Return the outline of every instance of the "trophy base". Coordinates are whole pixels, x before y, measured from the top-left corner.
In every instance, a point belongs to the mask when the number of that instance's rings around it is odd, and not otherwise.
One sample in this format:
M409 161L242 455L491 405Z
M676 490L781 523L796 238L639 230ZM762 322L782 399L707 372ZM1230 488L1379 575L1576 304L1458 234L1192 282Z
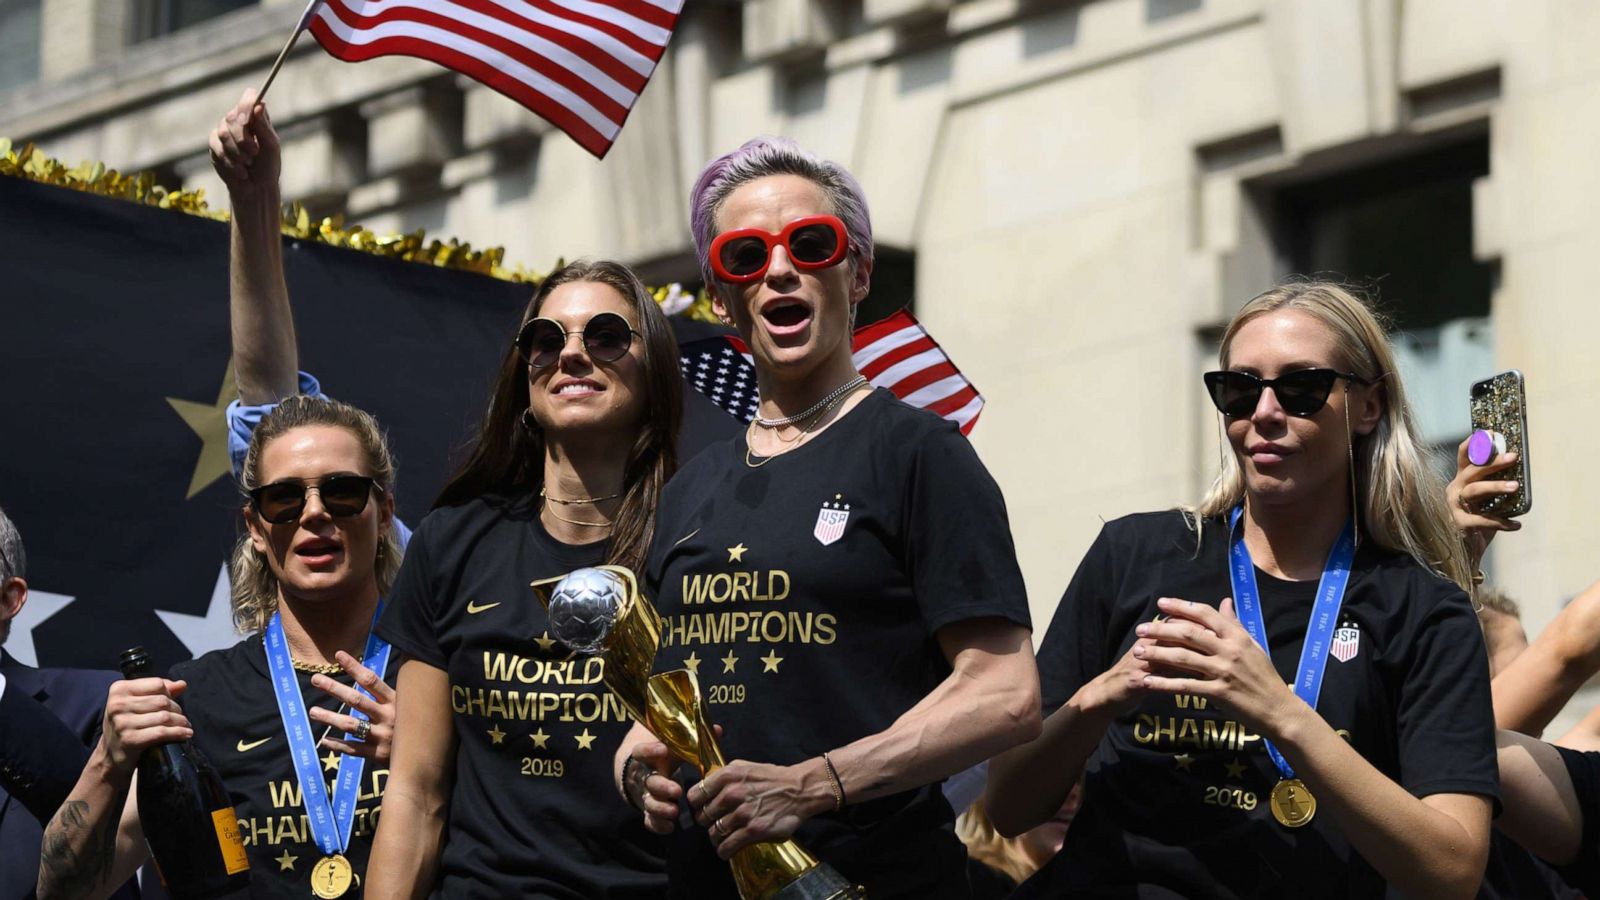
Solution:
M825 863L819 863L798 878L769 895L763 900L866 900L866 892L860 887L852 884L833 868Z

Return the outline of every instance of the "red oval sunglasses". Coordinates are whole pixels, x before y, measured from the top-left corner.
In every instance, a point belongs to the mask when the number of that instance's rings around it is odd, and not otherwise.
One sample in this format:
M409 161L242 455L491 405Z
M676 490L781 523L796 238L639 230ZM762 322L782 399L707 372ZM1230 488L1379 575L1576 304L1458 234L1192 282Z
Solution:
M738 284L754 282L763 277L770 265L773 247L781 244L796 268L804 270L822 269L838 264L845 256L849 246L846 229L841 219L832 215L815 215L795 219L776 234L756 228L737 229L721 233L712 240L709 256L713 272L721 281Z

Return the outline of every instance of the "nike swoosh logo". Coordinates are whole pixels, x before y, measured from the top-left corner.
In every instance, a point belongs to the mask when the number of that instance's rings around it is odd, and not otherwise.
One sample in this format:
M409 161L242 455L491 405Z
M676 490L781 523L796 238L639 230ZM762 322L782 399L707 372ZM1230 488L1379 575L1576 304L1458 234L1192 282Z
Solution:
M673 546L679 545L694 537L701 529L698 528L676 541Z
M236 747L237 751L243 753L258 747L271 740L271 736L249 743L241 739L237 743Z
M478 605L471 601L467 605L466 609L469 614L477 614L502 604L499 602Z

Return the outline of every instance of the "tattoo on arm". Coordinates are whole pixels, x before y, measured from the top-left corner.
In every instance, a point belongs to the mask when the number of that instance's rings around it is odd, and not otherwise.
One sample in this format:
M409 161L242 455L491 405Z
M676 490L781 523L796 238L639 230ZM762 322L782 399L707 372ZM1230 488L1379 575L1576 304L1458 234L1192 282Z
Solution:
M87 896L111 877L115 862L121 810L128 796L125 789L116 794L99 833L93 833L92 806L85 800L68 800L57 812L43 836L37 894L42 898Z

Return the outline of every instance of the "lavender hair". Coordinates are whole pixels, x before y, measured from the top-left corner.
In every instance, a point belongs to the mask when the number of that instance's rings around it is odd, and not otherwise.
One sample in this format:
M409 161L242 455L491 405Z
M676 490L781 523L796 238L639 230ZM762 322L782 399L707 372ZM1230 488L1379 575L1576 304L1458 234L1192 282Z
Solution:
M853 268L872 261L874 252L870 215L864 192L859 182L842 166L816 156L787 138L765 136L750 140L737 149L710 162L697 178L690 195L690 225L702 274L708 285L715 284L709 262L709 247L717 231L716 217L729 196L739 187L760 178L777 175L795 175L816 183L827 196L835 214L844 222L850 242L849 259Z

